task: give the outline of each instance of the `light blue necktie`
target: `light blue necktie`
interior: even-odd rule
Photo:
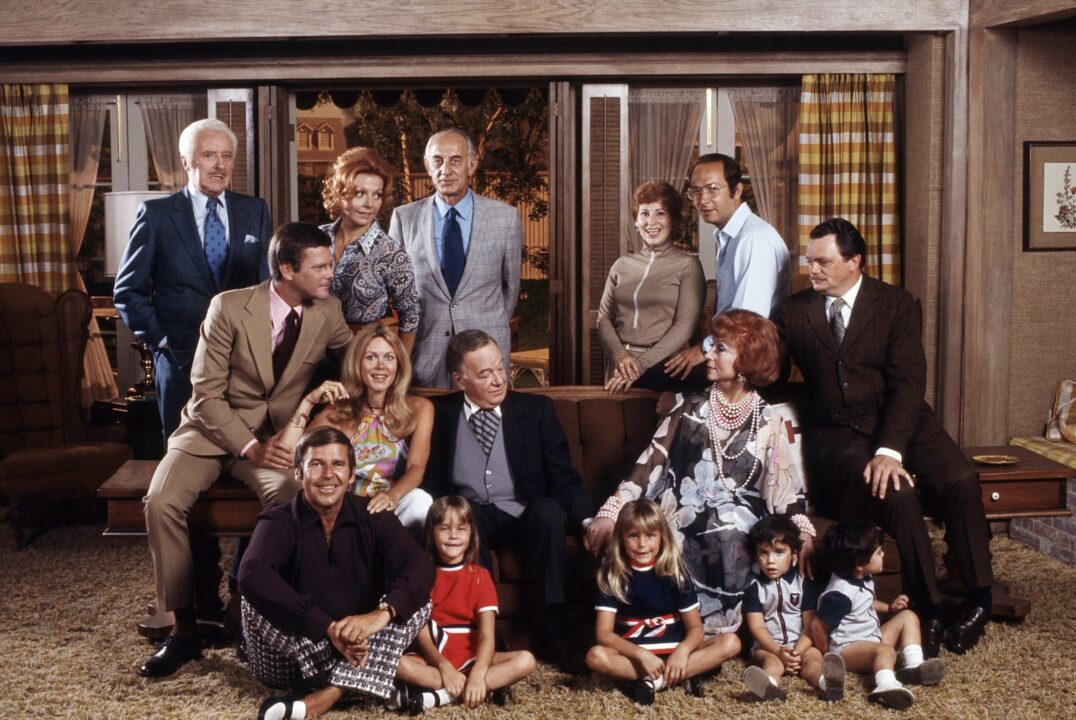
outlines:
[[[225,229],[218,213],[220,202],[218,198],[212,197],[208,199],[204,227],[204,250],[207,261],[216,281],[218,289],[223,289],[223,276],[228,247]]]
[[[720,270],[724,265],[731,237],[726,235],[722,230],[719,234],[719,236],[718,270]],[[721,244],[719,240],[723,238],[727,239],[725,243]]]

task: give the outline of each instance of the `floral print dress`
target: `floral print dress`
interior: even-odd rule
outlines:
[[[718,477],[707,421],[709,413],[708,394],[676,395],[675,405],[659,425],[652,440],[616,493],[624,502],[646,496],[660,506],[680,547],[697,588],[702,619],[707,635],[737,630],[741,621],[740,604],[743,593],[753,577],[753,561],[747,546],[747,533],[760,518],[770,514],[797,514],[805,511],[803,484],[791,462],[784,420],[761,399],[758,441],[748,443],[751,420],[732,432],[719,427],[718,439],[725,448],[725,456],[735,456],[747,447],[735,460],[723,460],[724,481]]]

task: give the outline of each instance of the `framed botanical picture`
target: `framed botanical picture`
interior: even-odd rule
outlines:
[[[1042,141],[1029,141],[1024,143],[1024,214],[1023,250],[1028,251],[1076,251],[1076,142]]]

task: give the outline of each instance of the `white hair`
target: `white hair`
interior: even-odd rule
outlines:
[[[195,121],[186,127],[182,132],[179,138],[178,145],[179,152],[182,157],[191,162],[198,136],[203,132],[217,132],[225,134],[230,140],[234,153],[238,145],[236,135],[227,124],[217,119],[208,118]]]
[[[457,128],[447,128],[434,133],[428,140],[425,151],[424,157],[429,158],[432,144],[441,137],[452,134],[462,137],[465,141],[468,149],[468,156],[467,161],[470,162],[476,159],[477,155],[477,151],[475,143],[470,134],[464,130]]]

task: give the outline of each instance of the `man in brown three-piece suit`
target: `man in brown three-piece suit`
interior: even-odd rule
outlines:
[[[967,653],[979,640],[990,616],[992,575],[988,528],[975,471],[925,401],[926,362],[921,339],[921,307],[909,292],[862,274],[866,246],[858,230],[848,220],[834,218],[817,226],[811,233],[806,255],[812,287],[794,295],[783,303],[774,320],[791,355],[805,377],[810,402],[804,420],[805,444],[812,466],[811,497],[822,513],[834,517],[876,519],[895,538],[900,554],[903,585],[922,621],[924,651],[935,655],[943,635],[951,650]],[[934,570],[933,555],[923,510],[946,524],[945,539],[961,580],[970,593],[954,622],[946,629],[938,606],[941,598]]]
[[[175,612],[175,629],[162,648],[139,669],[144,677],[162,677],[172,674],[186,661],[200,657],[187,522],[188,510],[224,469],[255,491],[263,504],[287,501],[295,494],[292,450],[278,439],[301,400],[326,349],[342,349],[352,337],[337,300],[328,294],[333,272],[330,238],[316,227],[300,222],[282,226],[271,240],[268,255],[271,279],[253,287],[225,292],[214,297],[202,326],[191,370],[193,394],[182,414],[180,426],[170,438],[168,451],[155,472],[144,501],[147,532],[154,567],[158,609]]]

